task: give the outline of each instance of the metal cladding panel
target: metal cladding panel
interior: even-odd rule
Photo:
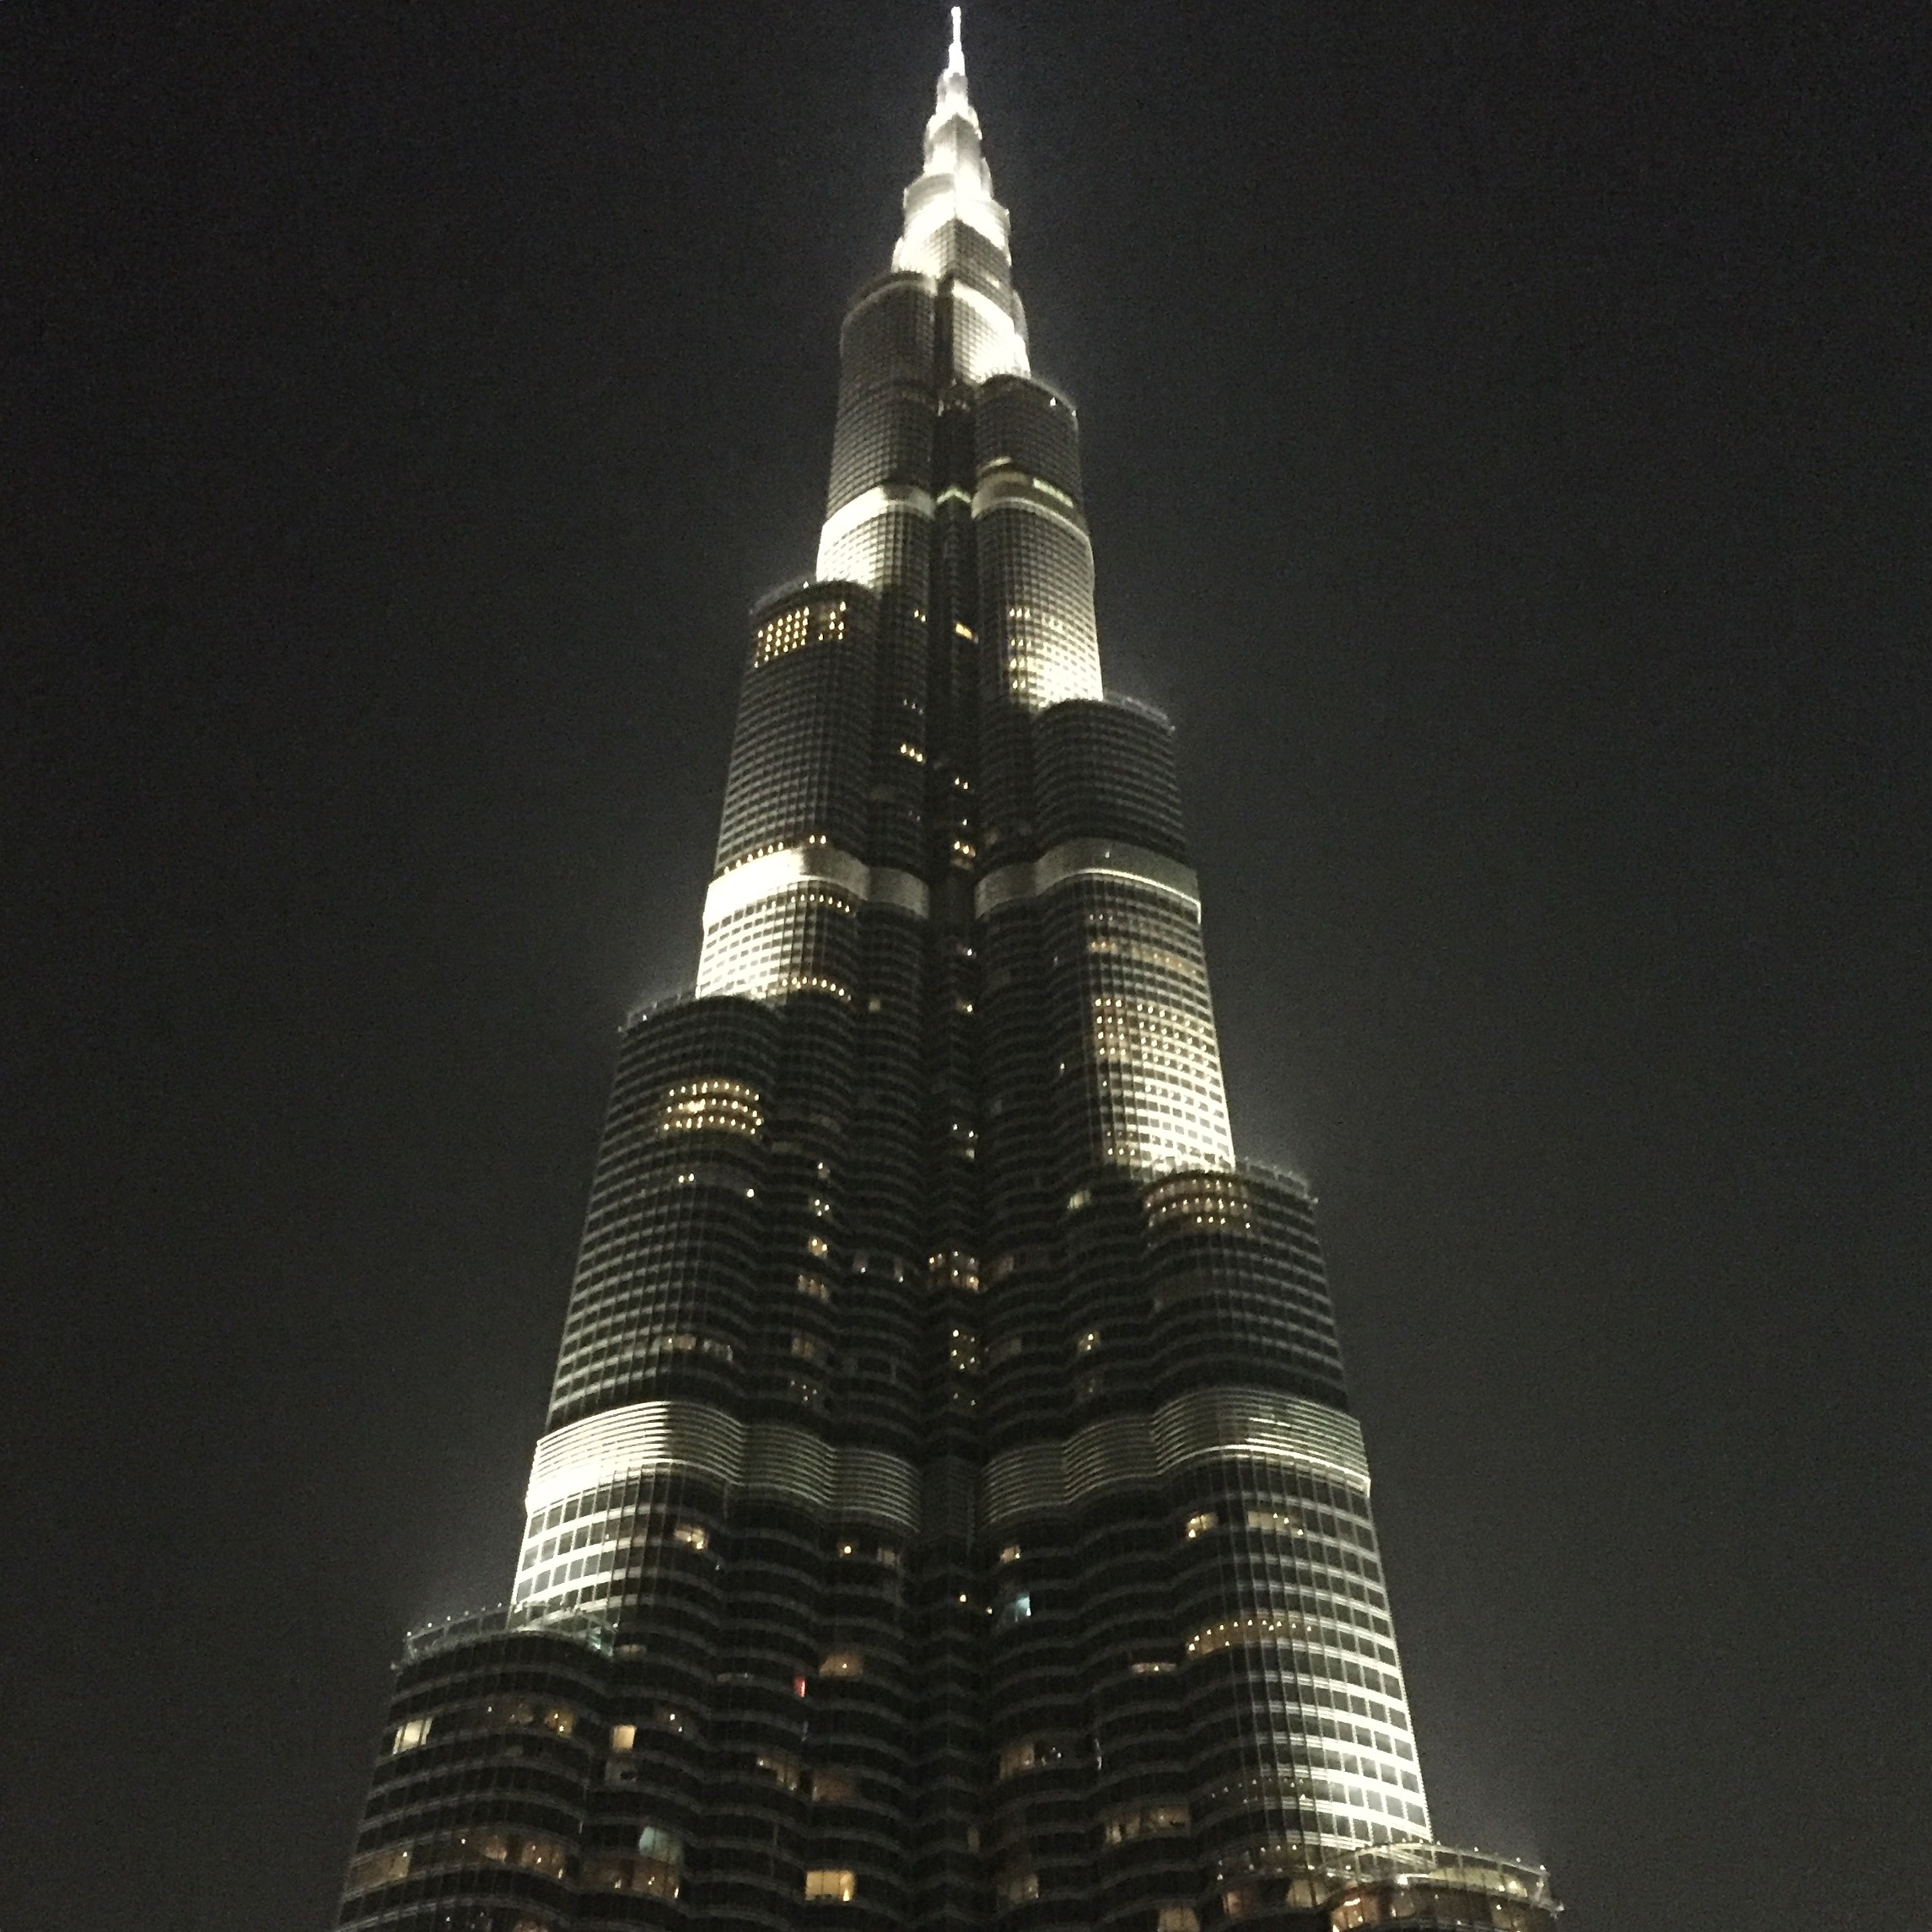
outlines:
[[[1164,1472],[1202,1461],[1240,1456],[1318,1467],[1366,1492],[1370,1480],[1360,1427],[1353,1416],[1325,1405],[1262,1390],[1214,1388],[1180,1397],[1163,1406],[1151,1419],[1154,1456]]]
[[[1154,1483],[1189,1466],[1203,1462],[1272,1461],[1320,1470],[1367,1493],[1369,1477],[1359,1426],[1345,1412],[1264,1390],[1214,1389],[1181,1397],[1152,1413],[1117,1416],[1088,1425],[1060,1441],[1020,1445],[989,1458],[983,1483],[982,1514],[989,1531],[1030,1514],[1067,1510],[1091,1496]]]
[[[988,874],[979,880],[975,891],[975,914],[983,919],[1017,900],[1028,899],[1084,880],[1112,880],[1138,885],[1176,901],[1197,917],[1200,910],[1198,880],[1190,867],[1168,855],[1115,839],[1076,839],[1054,847],[1036,861],[1012,864]]]
[[[654,1401],[627,1405],[567,1425],[539,1440],[525,1497],[525,1508],[533,1512],[568,1497],[649,1469],[686,1469],[732,1488],[744,1480],[747,1432],[743,1423],[715,1409],[681,1401]]]
[[[532,1514],[569,1498],[648,1473],[674,1470],[702,1477],[726,1491],[783,1500],[821,1518],[876,1520],[912,1533],[918,1530],[920,1480],[916,1468],[902,1458],[869,1448],[835,1445],[802,1427],[779,1422],[743,1423],[725,1413],[697,1403],[672,1400],[629,1404],[572,1423],[540,1440],[525,1501]]]
[[[974,394],[975,437],[980,471],[1011,467],[1047,483],[1077,503],[1082,494],[1077,417],[1071,405],[1043,385],[1018,375],[1000,375],[987,379]]]

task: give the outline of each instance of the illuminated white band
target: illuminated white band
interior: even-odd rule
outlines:
[[[1017,508],[1048,520],[1075,537],[1090,551],[1092,541],[1074,500],[1065,492],[1015,467],[1003,466],[980,480],[971,502],[976,519],[993,511]]]
[[[873,487],[840,507],[826,519],[821,530],[821,551],[872,517],[893,510],[902,510],[929,520],[934,514],[934,500],[929,492],[909,483],[889,482]]]
[[[530,1513],[602,1486],[659,1472],[684,1472],[713,1482],[727,1492],[778,1499],[833,1520],[872,1520],[916,1534],[919,1520],[918,1471],[905,1459],[873,1449],[834,1446],[800,1426],[783,1423],[746,1423],[704,1404],[675,1400],[638,1402],[585,1418],[543,1436],[538,1443],[525,1504]]]
[[[829,843],[813,843],[783,848],[737,864],[714,877],[707,895],[702,921],[707,929],[767,897],[810,882],[829,885],[856,900],[888,907],[922,919],[929,916],[929,890],[916,875],[893,868],[869,868],[854,856]]]
[[[1024,1445],[990,1457],[982,1478],[982,1523],[990,1531],[1026,1515],[1062,1510],[1110,1490],[1148,1485],[1192,1464],[1238,1458],[1307,1467],[1367,1493],[1370,1479],[1359,1425],[1346,1413],[1305,1399],[1262,1390],[1222,1388],[1190,1393],[1165,1404],[1152,1415],[1117,1416],[1090,1425],[1060,1441]]]
[[[1089,878],[1116,879],[1140,885],[1181,901],[1197,918],[1201,908],[1197,877],[1191,868],[1167,856],[1121,842],[1082,839],[1063,842],[1034,861],[1002,867],[980,880],[975,891],[975,917],[984,918],[1009,903],[1043,894],[1069,882]]]
[[[951,288],[955,304],[977,309],[998,336],[1004,336],[1009,345],[1011,360],[1002,369],[988,368],[983,374],[1005,373],[1030,374],[1030,366],[1023,329],[1015,315],[995,298],[964,280],[955,279]]]

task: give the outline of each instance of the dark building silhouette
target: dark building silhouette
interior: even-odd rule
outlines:
[[[858,293],[847,318],[826,517],[815,575],[756,607],[695,989],[625,1027],[509,1605],[410,1639],[347,1881],[342,1924],[423,1932],[564,1932],[616,1925],[909,1928],[1472,1925],[1547,1932],[1555,1910],[1540,1871],[1434,1846],[1307,1186],[1235,1156],[1168,724],[1103,692],[1074,409],[1030,374],[1023,317],[956,30],[891,269]]]

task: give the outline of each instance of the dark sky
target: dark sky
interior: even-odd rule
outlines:
[[[1111,677],[1176,717],[1239,1135],[1316,1180],[1440,1832],[1548,1860],[1580,1931],[1832,1932],[1911,1910],[1932,1844],[1926,1655],[1932,815],[1925,10],[1757,1],[982,4],[967,47],[1041,369],[1082,405]],[[811,562],[846,294],[885,261],[944,44],[938,5],[116,2],[7,8],[0,23],[0,622],[4,666],[4,1523],[0,1566],[0,1924],[57,1932],[318,1932],[328,1922],[400,1630],[503,1594],[619,1017],[691,971],[750,598]]]

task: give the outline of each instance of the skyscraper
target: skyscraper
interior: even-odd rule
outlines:
[[[1092,1928],[1366,1925],[1397,1919],[1547,1932],[1554,1910],[1540,1871],[1434,1845],[1307,1186],[1235,1154],[1167,722],[1103,692],[1074,411],[1031,373],[1024,313],[966,82],[958,16],[891,265],[848,311],[826,518],[813,575],[756,605],[694,989],[626,1025],[509,1606],[409,1639],[344,1896],[342,1924],[430,1932],[562,1932],[611,1925]]]

